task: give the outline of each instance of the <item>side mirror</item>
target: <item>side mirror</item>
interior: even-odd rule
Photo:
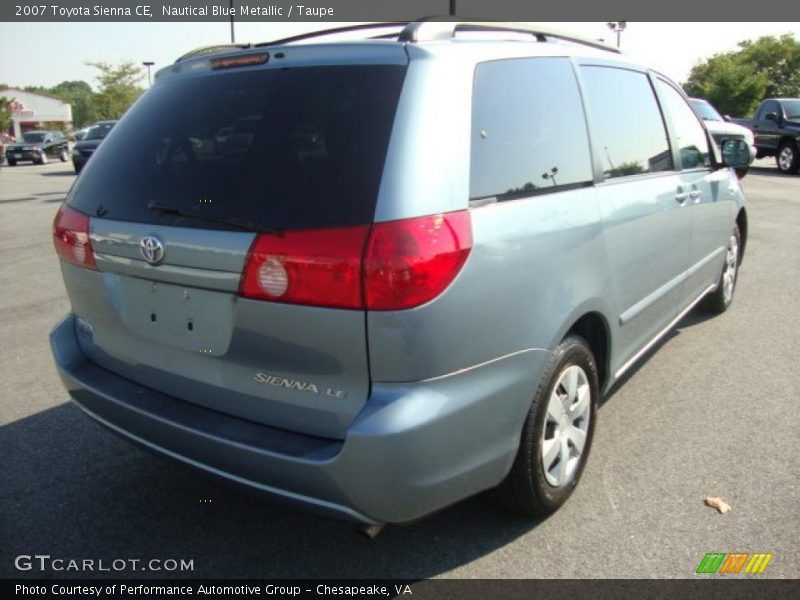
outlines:
[[[769,121],[775,122],[779,122],[779,118],[777,113],[773,112],[769,112],[765,115],[765,119]]]
[[[731,119],[730,115],[726,115],[728,114],[724,115],[723,116],[723,120],[730,123]]]
[[[723,166],[737,168],[749,166],[754,158],[751,146],[745,140],[739,139],[724,139],[721,145],[722,161]]]

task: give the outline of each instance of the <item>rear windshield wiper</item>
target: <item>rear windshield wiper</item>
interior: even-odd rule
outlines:
[[[279,235],[283,233],[277,230],[266,228],[258,224],[245,219],[233,216],[225,216],[217,215],[198,209],[174,206],[166,203],[156,201],[152,201],[147,204],[147,208],[162,214],[167,214],[207,221],[235,227],[246,231]]]

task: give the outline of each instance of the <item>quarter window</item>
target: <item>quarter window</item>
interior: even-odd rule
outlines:
[[[562,58],[536,58],[493,61],[478,65],[475,72],[473,100],[470,195],[471,199],[492,198],[503,200],[562,190],[572,186],[591,184],[592,168],[584,113],[575,76],[570,61]]]
[[[673,170],[673,163],[667,135],[661,114],[648,78],[645,74],[627,69],[590,66],[583,66],[581,70],[585,86],[601,161],[606,178],[612,178]]]
[[[683,169],[703,168],[710,165],[710,157],[708,143],[705,130],[694,112],[676,89],[671,85],[661,79],[657,79],[657,84],[665,109],[673,128],[677,147]]]

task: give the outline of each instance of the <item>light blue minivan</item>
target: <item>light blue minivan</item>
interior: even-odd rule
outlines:
[[[161,70],[153,86],[118,123],[77,179],[54,223],[54,239],[72,309],[50,334],[54,356],[65,386],[81,410],[116,433],[150,450],[286,500],[372,526],[410,521],[490,488],[517,512],[547,515],[566,501],[586,467],[601,395],[696,304],[723,313],[732,300],[749,229],[742,191],[732,168],[749,164],[752,152],[740,139],[715,145],[678,85],[598,42],[523,24],[423,22],[384,26],[372,39],[340,41],[308,36],[252,46],[202,49]]]

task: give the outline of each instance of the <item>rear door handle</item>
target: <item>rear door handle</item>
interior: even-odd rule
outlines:
[[[693,191],[689,192],[689,197],[696,202],[699,202],[701,195],[702,195],[700,190],[691,190]]]

